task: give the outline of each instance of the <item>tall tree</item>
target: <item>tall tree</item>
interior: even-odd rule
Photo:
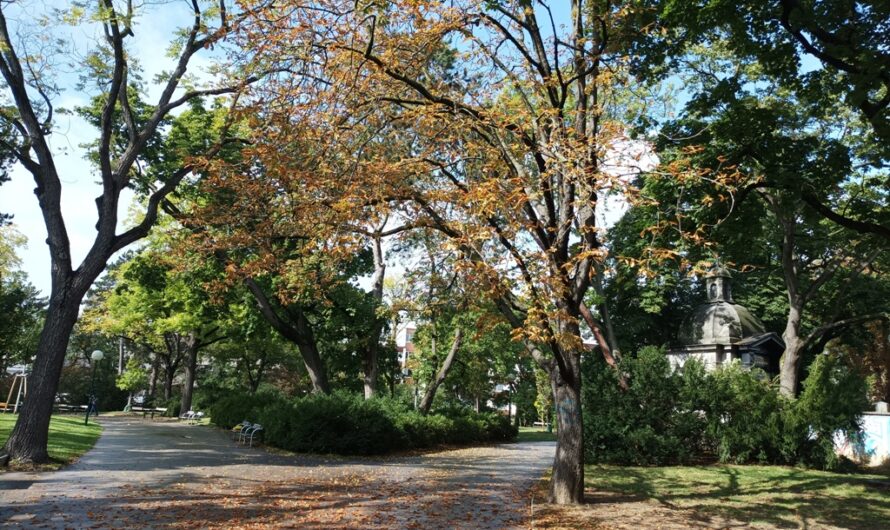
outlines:
[[[854,117],[855,111],[841,101],[803,98],[765,72],[771,71],[759,61],[733,54],[733,46],[714,37],[711,47],[688,48],[680,74],[688,81],[690,96],[678,118],[667,123],[657,144],[661,158],[670,163],[681,152],[707,171],[702,178],[677,181],[651,174],[642,193],[657,200],[633,213],[642,224],[658,221],[672,226],[660,234],[673,241],[659,243],[665,248],[672,247],[678,260],[689,264],[718,257],[734,262],[741,268],[760,270],[762,292],[748,299],[775,317],[777,305],[783,314],[780,325],[786,346],[781,365],[781,389],[788,397],[796,395],[804,357],[823,348],[826,341],[848,327],[887,317],[878,303],[882,291],[875,279],[881,276],[884,241],[880,233],[848,222],[838,223],[814,206],[810,198],[844,213],[847,220],[881,219],[886,215],[888,195],[880,190],[888,178],[882,147]],[[857,294],[862,285],[872,285],[875,299]],[[778,284],[783,292],[780,299],[764,300],[775,295]],[[647,250],[635,248],[637,259]]]
[[[599,236],[595,209],[600,189],[623,184],[606,167],[626,145],[617,94],[626,79],[625,32],[635,32],[632,9],[599,2],[573,2],[570,14],[561,18],[546,5],[525,1],[497,2],[394,2],[387,4],[327,2],[317,26],[330,28],[311,51],[326,67],[320,75],[332,88],[315,94],[325,100],[315,104],[325,118],[314,118],[309,133],[327,156],[313,167],[315,183],[326,174],[348,197],[336,202],[362,215],[397,210],[416,227],[437,231],[460,256],[459,266],[490,296],[519,339],[549,376],[557,407],[559,430],[550,499],[561,504],[583,500],[583,459],[580,399],[583,307],[600,261],[607,251]],[[255,18],[247,29],[257,35],[275,34],[281,37],[259,52],[261,65],[286,63],[304,50],[290,46],[294,34],[308,30],[303,16]],[[306,107],[287,83],[278,83],[268,94],[274,111],[264,115],[263,140],[282,146]],[[305,152],[276,151],[263,160],[281,167],[305,164]],[[369,157],[380,144],[387,144],[387,158]],[[300,102],[297,110],[284,104]]]
[[[113,254],[146,236],[156,220],[160,205],[196,167],[194,157],[178,156],[172,168],[146,169],[142,157],[152,139],[156,138],[165,119],[189,101],[210,94],[237,94],[249,79],[224,79],[205,89],[184,82],[188,67],[197,53],[221,43],[241,16],[229,17],[224,3],[214,3],[206,12],[199,0],[192,0],[188,25],[170,49],[176,59],[172,69],[160,75],[162,89],[147,116],[138,115],[132,105],[132,95],[141,89],[127,41],[135,35],[139,4],[100,0],[90,10],[75,5],[65,18],[81,26],[96,25],[103,36],[85,56],[91,89],[97,91],[103,100],[95,149],[96,177],[103,186],[97,200],[97,234],[81,264],[72,264],[69,235],[61,209],[63,168],[49,142],[55,121],[53,98],[58,92],[50,65],[39,62],[48,55],[30,54],[32,41],[19,41],[16,36],[30,34],[20,26],[34,20],[34,16],[19,16],[17,6],[7,3],[0,4],[0,73],[14,105],[0,114],[4,127],[16,132],[11,136],[4,136],[4,145],[35,180],[35,193],[44,218],[51,264],[51,287],[47,316],[40,338],[33,367],[29,400],[4,447],[13,460],[40,462],[48,460],[46,448],[49,419],[71,331],[77,319],[80,303]],[[134,187],[148,198],[146,214],[135,226],[118,233],[119,208],[122,190]],[[200,153],[177,153],[211,158],[220,149],[225,136],[225,127],[222,136]],[[170,16],[170,7],[165,7],[163,13]]]

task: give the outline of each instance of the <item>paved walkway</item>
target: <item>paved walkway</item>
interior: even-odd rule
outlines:
[[[282,455],[237,446],[219,429],[128,418],[103,418],[104,432],[94,449],[69,468],[53,473],[8,473],[0,475],[0,526],[36,528],[371,528],[524,528],[529,515],[529,490],[552,463],[554,443],[528,443],[464,449],[407,457],[348,459]]]

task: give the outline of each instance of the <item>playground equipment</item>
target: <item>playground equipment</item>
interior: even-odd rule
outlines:
[[[17,365],[7,369],[7,372],[14,376],[12,384],[10,388],[6,402],[2,403],[4,413],[9,411],[11,405],[13,408],[13,413],[17,413],[23,399],[27,397],[27,380],[28,376],[27,369],[24,365]],[[11,403],[12,395],[18,389],[14,405]]]

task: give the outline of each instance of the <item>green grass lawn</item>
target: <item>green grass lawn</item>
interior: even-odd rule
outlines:
[[[780,528],[829,525],[847,528],[887,528],[890,521],[890,478],[880,475],[842,474],[773,466],[715,466],[693,467],[647,467],[586,466],[586,485],[588,489],[616,494],[627,502],[640,501],[657,502],[661,507],[678,508],[691,512],[693,518],[719,517]]]
[[[94,422],[84,426],[82,416],[71,416],[53,415],[49,427],[48,449],[49,455],[54,461],[49,467],[56,468],[71,462],[89,450],[95,443],[101,432],[101,426]],[[0,414],[0,439],[5,443],[17,418],[16,414]]]
[[[519,427],[519,432],[516,439],[517,442],[528,442],[551,441],[556,441],[556,432],[548,433],[546,428],[538,427]]]

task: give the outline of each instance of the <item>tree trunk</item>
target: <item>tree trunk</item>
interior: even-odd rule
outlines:
[[[556,365],[551,371],[550,377],[556,411],[557,429],[557,447],[552,472],[549,498],[550,502],[558,504],[577,504],[583,502],[584,494],[583,439],[581,400],[580,353],[568,353],[565,368],[561,371]]]
[[[308,372],[313,388],[313,392],[317,393],[330,394],[331,391],[324,363],[322,360],[315,341],[314,336],[308,321],[300,310],[294,325],[298,333],[298,341],[296,343]]]
[[[257,370],[256,377],[251,381],[250,385],[251,393],[255,394],[258,390],[259,384],[261,383],[264,370],[265,359],[262,359],[260,365]]]
[[[380,328],[375,323],[371,338],[370,336],[368,341],[374,341],[367,345],[363,362],[363,377],[364,395],[365,399],[371,399],[376,395],[377,391],[378,368],[379,344],[375,337],[379,337]],[[375,335],[373,331],[378,331]]]
[[[118,375],[122,375],[124,373],[125,365],[125,361],[124,342],[123,337],[119,337],[119,342],[118,346],[119,348],[118,371]]]
[[[3,451],[14,461],[41,463],[49,461],[47,450],[48,431],[51,414],[71,333],[77,320],[81,297],[57,292],[51,299],[45,323],[40,335],[36,355],[29,378],[29,392],[15,425],[6,443]],[[56,290],[55,283],[52,290]]]
[[[165,343],[167,344],[168,352],[163,358],[164,368],[164,398],[165,402],[170,400],[172,396],[173,381],[175,377],[175,373],[179,363],[173,356],[178,354],[178,346],[173,345],[169,337],[165,337]]]
[[[259,363],[255,376],[251,370],[249,361],[246,357],[241,359],[245,369],[245,373],[248,379],[251,394],[256,393],[261,382],[267,358],[267,353],[263,353],[259,359]]]
[[[621,356],[619,343],[612,323],[610,313],[604,288],[604,278],[602,265],[594,264],[595,274],[592,284],[597,295],[601,301],[597,307],[601,315],[604,329],[609,346],[610,354],[615,360],[619,360]]]
[[[603,333],[602,327],[600,323],[596,321],[589,309],[582,303],[579,307],[582,316],[595,338],[600,347],[600,349],[605,360],[616,372],[618,376],[619,386],[624,390],[628,390],[628,384],[625,376],[618,366],[618,361],[613,353],[613,349],[610,344],[612,340],[618,339],[608,339]],[[601,310],[605,311],[605,304],[603,304]],[[618,354],[617,349],[614,353]]]
[[[453,364],[454,359],[462,341],[463,335],[462,329],[458,327],[455,332],[452,346],[436,377],[430,383],[419,406],[420,412],[425,415],[429,413],[435,395],[438,388],[447,376]]]
[[[198,342],[194,333],[190,333],[186,339],[185,350],[186,357],[185,370],[185,380],[183,384],[181,400],[180,414],[185,414],[191,410],[192,400],[196,376],[198,347]]]
[[[799,384],[799,372],[803,341],[799,335],[801,320],[801,308],[795,303],[790,304],[785,330],[782,337],[785,343],[785,349],[781,358],[780,375],[780,390],[783,395],[790,398],[795,397]]]
[[[277,332],[297,346],[310,378],[313,388],[313,392],[329,394],[330,388],[325,367],[318,350],[310,324],[300,308],[284,308],[289,317],[287,321],[280,316],[259,284],[252,278],[248,278],[243,281],[253,296],[263,316]]]
[[[164,390],[164,400],[169,401],[172,396],[173,381],[175,373],[172,369],[165,369]]]
[[[365,400],[374,397],[377,391],[379,344],[385,321],[384,317],[376,312],[383,305],[383,294],[386,266],[383,254],[380,234],[375,234],[372,245],[374,265],[375,269],[372,280],[372,292],[375,308],[374,319],[370,327],[368,340],[363,361],[363,379]]]
[[[173,382],[177,370],[182,360],[182,347],[181,338],[179,334],[175,332],[166,332],[164,335],[164,341],[167,352],[162,358],[164,365],[165,374],[164,385],[164,400],[169,401],[172,397]]]
[[[160,362],[158,354],[153,354],[149,382],[148,397],[145,404],[152,403],[156,394],[158,378],[159,376],[159,366]]]

